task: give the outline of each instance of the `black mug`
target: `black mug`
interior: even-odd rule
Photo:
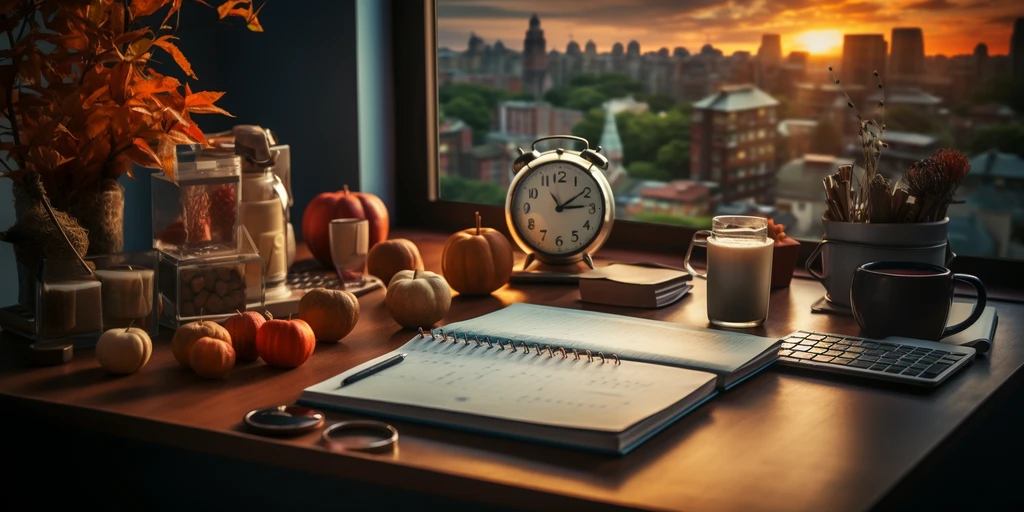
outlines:
[[[937,341],[945,337],[962,331],[974,324],[981,316],[986,305],[986,290],[982,282],[975,276],[963,274],[954,274],[947,268],[926,263],[881,261],[864,264],[855,271],[851,288],[851,305],[854,316],[864,336],[876,339],[895,336]],[[946,325],[954,294],[954,285],[958,281],[972,285],[977,293],[977,302],[970,316],[964,321],[952,326]]]

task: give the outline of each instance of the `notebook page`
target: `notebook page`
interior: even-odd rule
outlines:
[[[442,342],[417,337],[399,349],[307,389],[307,392],[425,407],[525,422],[581,429],[618,432],[674,404],[714,378],[713,374],[625,361],[620,365],[567,358],[517,350],[456,342]],[[395,354],[408,353],[404,361],[372,376],[343,387],[339,384],[347,376]]]
[[[516,303],[491,313],[445,326],[446,332],[474,333],[532,343],[548,344],[573,349],[617,354],[620,358],[706,370],[718,373],[730,373],[757,357],[774,344],[778,340],[739,333],[707,329],[693,328],[666,322],[602,313],[520,303]]]

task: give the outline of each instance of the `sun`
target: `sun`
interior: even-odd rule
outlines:
[[[796,36],[795,40],[796,44],[812,54],[827,54],[832,52],[841,46],[843,36],[841,31],[837,30],[813,30],[804,32]]]

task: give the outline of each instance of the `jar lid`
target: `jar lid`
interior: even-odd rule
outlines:
[[[211,155],[204,153],[199,155],[192,161],[178,161],[177,178],[178,182],[207,178],[241,176],[241,158],[233,155]]]

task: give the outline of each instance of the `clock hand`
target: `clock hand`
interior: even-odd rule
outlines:
[[[553,192],[550,192],[552,198],[555,202],[555,211],[559,213],[563,211],[563,207],[561,206],[559,201]]]
[[[584,205],[570,205],[568,206],[561,206],[562,209],[572,209],[583,208],[586,206]]]
[[[574,200],[580,196],[585,192],[586,192],[586,188],[584,190],[580,192],[567,201],[558,205],[558,208],[566,208],[566,205],[573,202]]]

